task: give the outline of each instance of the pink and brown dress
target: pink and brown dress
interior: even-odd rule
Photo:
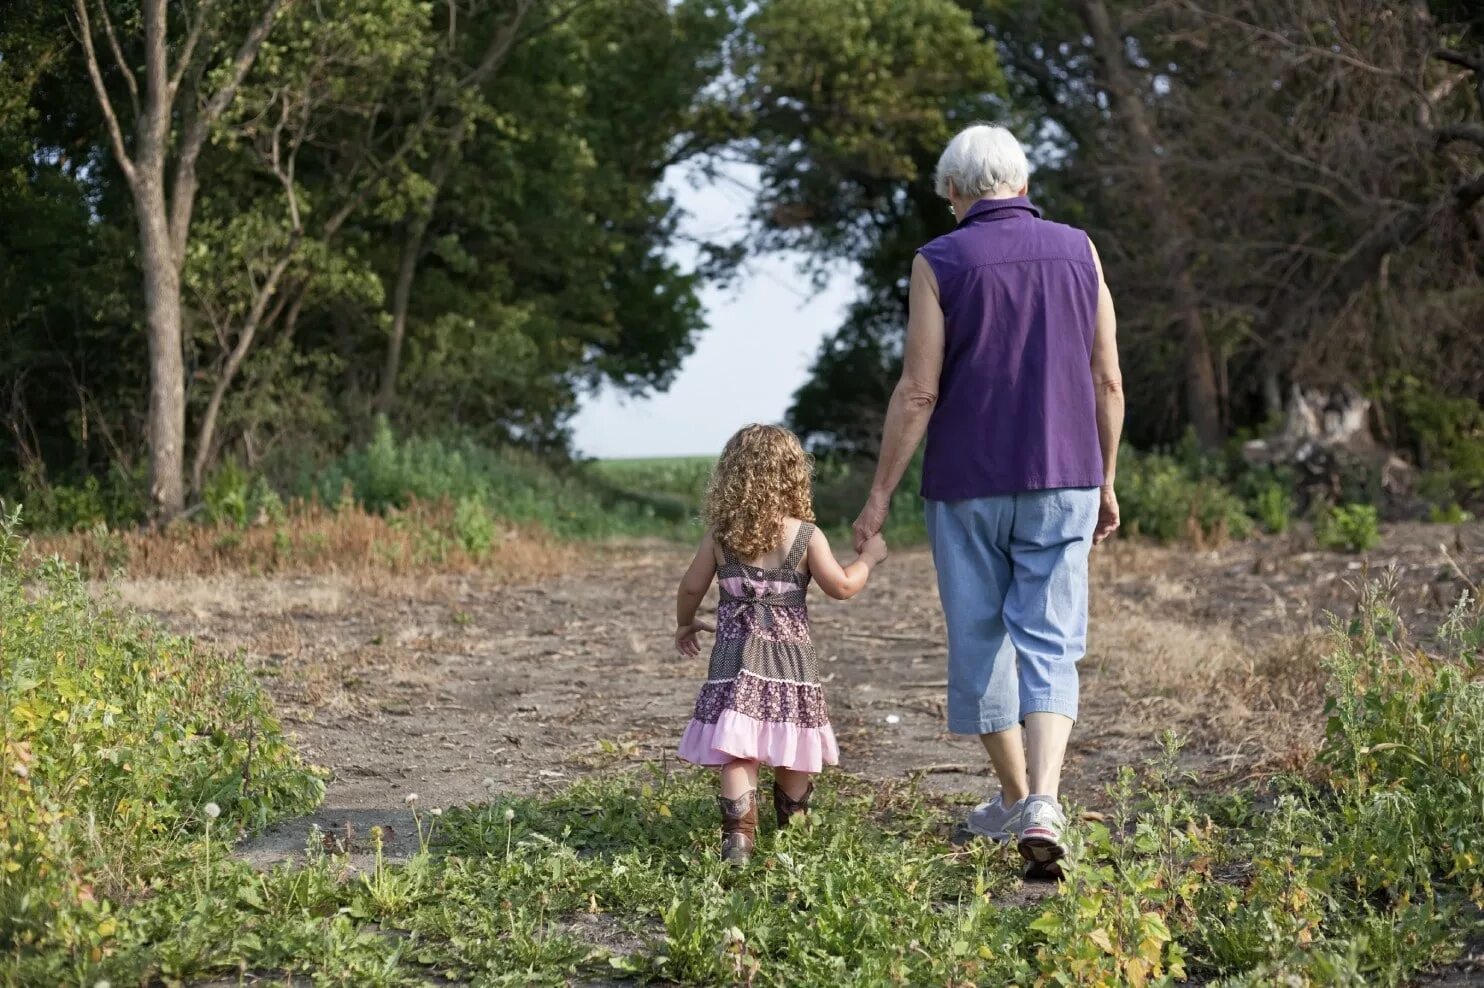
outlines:
[[[767,570],[741,563],[725,545],[718,573],[721,598],[717,610],[717,630],[706,683],[701,687],[692,716],[679,746],[679,757],[696,765],[721,765],[736,759],[752,759],[773,767],[813,772],[838,763],[838,750],[818,674],[806,603],[810,575],[797,571],[815,527],[802,523],[782,568]]]

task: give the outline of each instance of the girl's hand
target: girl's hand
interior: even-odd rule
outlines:
[[[878,565],[888,558],[888,548],[883,537],[878,533],[867,539],[861,547],[860,552],[861,558],[867,561],[872,566]]]
[[[688,624],[678,627],[675,636],[675,642],[677,650],[682,656],[695,658],[700,655],[701,646],[697,636],[701,632],[707,632],[714,633],[715,627],[712,623],[697,619]]]

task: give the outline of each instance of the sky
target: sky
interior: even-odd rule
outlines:
[[[750,261],[730,287],[702,290],[707,326],[667,392],[636,400],[607,389],[585,399],[572,424],[578,453],[599,458],[715,455],[734,431],[748,422],[781,422],[794,392],[804,381],[820,342],[840,325],[855,292],[854,270],[841,266],[817,292],[809,278],[798,273],[799,256],[780,254]],[[741,233],[751,203],[754,174],[738,168],[716,183],[695,187],[686,171],[672,170],[665,182],[686,214],[680,231],[699,238]],[[677,246],[672,255],[687,270],[695,261],[690,247]]]

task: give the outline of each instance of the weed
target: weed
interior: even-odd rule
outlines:
[[[1380,543],[1379,516],[1376,508],[1367,504],[1352,504],[1323,509],[1315,526],[1315,537],[1321,547],[1332,550],[1359,553],[1375,548]]]
[[[1435,505],[1428,510],[1427,522],[1434,524],[1441,524],[1457,526],[1465,524],[1473,520],[1473,514],[1463,508],[1455,501],[1445,506]]]
[[[1163,542],[1186,538],[1198,543],[1219,543],[1229,538],[1241,539],[1250,534],[1252,526],[1241,499],[1205,468],[1169,455],[1137,452],[1127,449],[1120,453],[1118,493],[1124,527],[1132,534],[1141,534]]]
[[[260,688],[240,663],[198,651],[189,643],[95,603],[76,570],[55,558],[27,566],[19,534],[19,511],[0,518],[0,745],[0,942],[21,983],[70,982],[115,954],[132,934],[122,905],[185,873],[209,895],[220,863],[208,850],[224,836],[314,807],[324,790],[320,779],[304,767],[279,730]],[[200,857],[200,871],[181,865]]]
[[[1287,487],[1275,481],[1270,481],[1261,487],[1251,501],[1251,511],[1254,516],[1270,534],[1283,535],[1289,528],[1294,508],[1293,498]]]

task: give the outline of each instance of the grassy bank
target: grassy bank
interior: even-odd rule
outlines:
[[[199,964],[194,937],[196,917],[241,893],[240,886],[220,882],[227,840],[279,817],[307,812],[321,799],[323,784],[286,743],[261,688],[239,662],[198,650],[192,644],[93,601],[76,571],[56,561],[24,567],[14,515],[0,518],[0,900],[0,985],[93,984],[100,972],[115,970],[137,944],[149,941],[154,970]]]

